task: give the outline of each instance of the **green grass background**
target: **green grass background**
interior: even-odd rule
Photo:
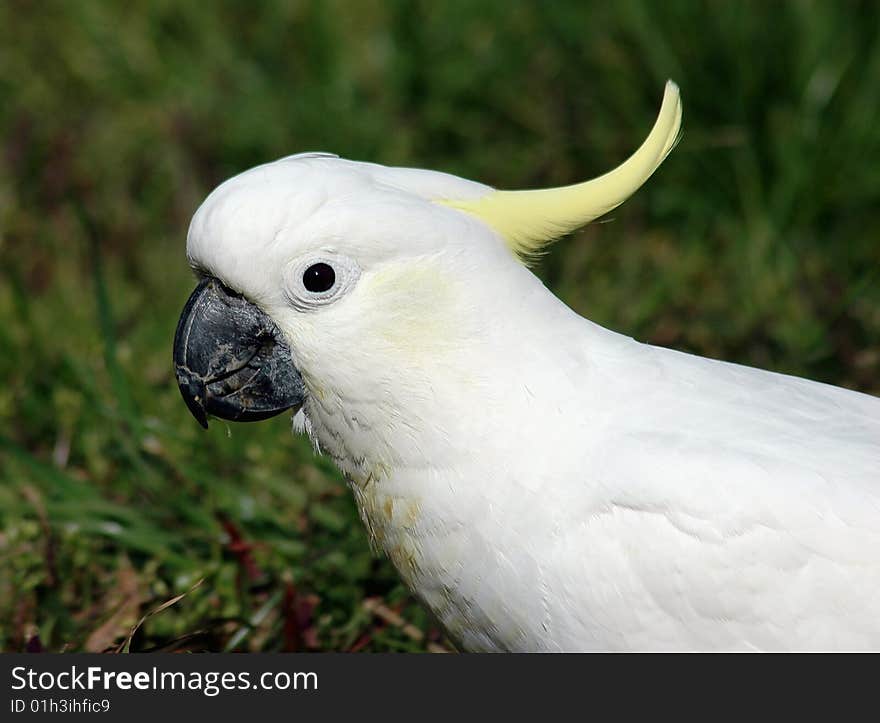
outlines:
[[[256,425],[198,427],[181,401],[170,370],[171,341],[180,309],[194,284],[183,255],[188,218],[215,183],[252,165],[303,150],[327,150],[361,160],[436,168],[504,187],[534,187],[578,181],[610,169],[639,144],[653,121],[667,77],[681,84],[685,108],[683,141],[645,188],[612,217],[560,242],[536,270],[557,294],[586,317],[644,340],[880,394],[880,3],[841,1],[407,2],[79,2],[3,0],[0,14],[0,650],[422,650],[440,639],[427,616],[407,595],[387,562],[372,555],[350,496],[332,467],[291,432],[285,416]],[[364,607],[373,598],[413,626],[382,620]],[[184,592],[185,596],[130,631],[140,617]]]

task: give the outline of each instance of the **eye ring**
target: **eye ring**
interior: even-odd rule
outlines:
[[[290,304],[301,311],[308,311],[335,301],[345,294],[353,286],[360,276],[360,268],[353,259],[335,252],[326,251],[302,257],[290,263],[285,273],[285,293]]]

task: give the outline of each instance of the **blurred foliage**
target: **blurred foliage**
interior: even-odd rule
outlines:
[[[321,149],[364,160],[441,169],[506,188],[569,183],[606,171],[636,147],[654,119],[666,77],[679,81],[685,104],[684,140],[648,185],[613,217],[560,242],[537,271],[566,302],[593,320],[647,341],[880,393],[880,4],[873,2],[748,1],[472,2],[82,2],[7,0],[0,4],[0,414],[0,649],[421,650],[438,637],[425,613],[407,596],[388,563],[371,555],[353,503],[335,471],[289,431],[287,419],[201,431],[182,404],[170,370],[170,345],[178,313],[193,284],[183,253],[188,218],[215,183],[247,167],[295,152]],[[371,597],[427,632],[424,639],[368,612]],[[187,591],[184,597],[128,633],[142,615]]]

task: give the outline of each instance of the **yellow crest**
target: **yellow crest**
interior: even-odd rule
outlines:
[[[493,191],[477,199],[467,200],[444,199],[437,202],[473,215],[495,230],[523,261],[536,255],[553,240],[583,226],[621,204],[649,178],[675,146],[680,138],[682,107],[678,86],[668,80],[657,120],[647,138],[635,153],[614,170],[586,182],[558,188],[522,191]]]

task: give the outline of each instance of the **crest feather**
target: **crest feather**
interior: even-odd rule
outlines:
[[[493,191],[476,199],[466,200],[445,199],[438,202],[477,217],[496,231],[516,255],[525,260],[537,255],[552,241],[583,226],[621,204],[649,178],[675,146],[680,138],[682,107],[678,86],[670,80],[666,84],[662,104],[654,127],[638,150],[619,166],[606,174],[579,184],[549,189],[517,191]]]

